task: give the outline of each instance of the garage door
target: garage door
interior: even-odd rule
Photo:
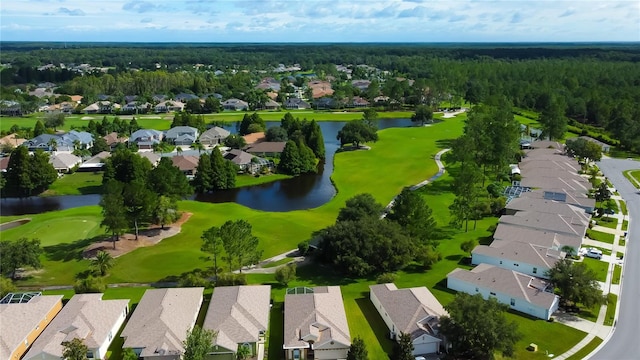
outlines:
[[[438,343],[429,343],[425,344],[414,344],[414,349],[413,353],[414,355],[427,354],[436,353],[438,349],[437,350]]]

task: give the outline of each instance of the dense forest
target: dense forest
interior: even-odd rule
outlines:
[[[322,79],[332,79],[335,99],[362,96],[370,99],[381,94],[389,98],[388,104],[412,108],[418,104],[452,100],[459,102],[482,103],[493,97],[506,96],[516,108],[528,109],[543,113],[558,113],[570,118],[574,125],[585,124],[606,130],[625,148],[640,152],[640,46],[635,43],[601,44],[369,44],[158,44],[2,43],[0,62],[4,65],[0,77],[3,86],[1,97],[6,100],[20,100],[21,95],[11,90],[13,86],[50,80],[59,84],[58,93],[83,95],[85,105],[95,100],[96,94],[107,94],[121,98],[126,95],[176,94],[180,92],[193,93],[200,96],[215,92],[226,98],[257,98],[255,87],[263,76],[272,76],[279,80],[290,74],[273,72],[279,64],[299,64],[301,69]],[[81,74],[58,68],[38,70],[39,66],[50,64],[79,64],[86,63],[109,70]],[[352,86],[344,72],[338,71],[336,65],[344,65],[353,70],[352,79],[369,79],[374,88],[363,91]]]

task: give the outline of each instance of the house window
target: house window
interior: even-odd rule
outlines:
[[[300,350],[298,349],[294,349],[293,352],[293,359],[300,359]]]
[[[511,306],[515,306],[515,299],[511,298],[510,303]]]
[[[89,358],[94,358],[94,354],[92,350],[88,350],[87,353],[86,357]]]
[[[533,274],[537,274],[537,269],[535,266],[533,269]]]

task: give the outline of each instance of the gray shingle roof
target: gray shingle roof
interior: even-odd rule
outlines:
[[[528,302],[544,308],[550,308],[556,299],[556,295],[545,291],[551,284],[543,280],[511,270],[509,270],[486,264],[480,264],[470,271],[461,269],[455,269],[448,274],[447,278],[455,278],[473,285],[485,288],[497,293],[501,293],[516,299],[522,299]]]
[[[531,212],[522,211],[517,213],[516,215],[504,215],[500,217],[499,222],[501,224],[509,224],[527,228],[532,228],[540,230],[546,230],[571,235],[575,235],[583,237],[588,226],[588,221],[584,220],[584,218],[576,216],[567,216],[547,213]]]
[[[504,224],[498,224],[494,236],[494,240],[514,241],[518,242],[529,243],[546,247],[560,249],[564,246],[570,246],[576,249],[580,248],[583,239],[580,236],[574,235],[561,234],[556,232],[532,228],[524,228],[516,225]]]
[[[258,342],[260,335],[267,331],[268,327],[270,307],[270,293],[271,287],[267,285],[216,287],[212,296],[204,323],[203,328],[219,332],[213,344],[235,352],[238,344]]]
[[[49,296],[37,296],[25,303],[0,304],[0,335],[0,359],[9,359],[11,354],[22,344],[29,334],[33,332],[45,318],[49,312],[53,310],[56,306],[62,307],[62,295],[51,295]]]
[[[187,126],[176,126],[166,131],[165,136],[166,138],[171,139],[175,139],[184,134],[188,134],[192,136],[197,137],[199,131],[195,128]]]
[[[380,302],[399,332],[410,334],[413,340],[425,334],[435,336],[438,334],[439,324],[439,317],[448,314],[440,303],[426,287],[418,287],[402,289],[398,289],[395,284],[390,283],[369,286],[371,293],[375,295]]]
[[[498,259],[502,259],[516,262],[529,264],[536,267],[547,268],[551,268],[559,261],[564,258],[566,253],[543,246],[527,243],[514,241],[494,240],[490,246],[483,245],[479,245],[474,248],[472,252],[473,255],[483,255]]]
[[[186,338],[187,331],[191,330],[197,318],[203,299],[203,287],[185,288],[153,289],[146,290],[143,296],[121,334],[125,340],[122,348],[143,348],[141,357],[171,355],[180,355],[184,352],[183,342]]]
[[[210,129],[209,129],[202,133],[200,137],[201,140],[203,140],[224,139],[230,135],[230,132],[223,128],[219,127],[214,127]]]
[[[584,209],[562,202],[550,200],[524,197],[515,198],[506,205],[506,209],[510,210],[548,213],[569,216],[574,216],[582,218],[587,221],[590,220],[590,215],[586,213]]]
[[[339,286],[313,287],[313,293],[299,294],[285,294],[284,348],[309,348],[308,340],[314,340],[314,349],[332,341],[342,344],[346,347],[350,346],[351,340],[343,302]]]
[[[128,307],[129,300],[102,300],[103,293],[96,294],[81,294],[73,296],[33,344],[29,352],[25,355],[24,360],[41,358],[43,353],[49,354],[53,357],[62,357],[63,348],[62,343],[77,338],[82,339],[85,345],[90,348],[96,348],[106,340],[112,328],[122,316]]]
[[[53,165],[54,169],[59,170],[66,170],[72,168],[76,165],[82,162],[81,158],[75,155],[67,153],[58,153],[49,157],[49,163]]]

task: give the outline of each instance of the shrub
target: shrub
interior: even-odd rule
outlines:
[[[224,273],[224,274],[219,275],[215,284],[217,286],[227,286],[246,285],[247,283],[246,278],[247,277],[243,274]]]
[[[0,298],[4,297],[4,296],[9,293],[14,292],[18,289],[16,287],[10,279],[4,277],[0,277]]]
[[[306,240],[299,243],[298,244],[298,250],[300,254],[301,255],[303,256],[307,255],[307,254],[309,250],[309,240]]]
[[[281,267],[276,270],[275,274],[275,278],[278,283],[284,286],[287,286],[289,282],[295,279],[296,275],[296,263],[292,264],[289,264]]]
[[[392,283],[394,282],[396,278],[396,274],[392,273],[383,273],[377,277],[376,282],[379,284]]]
[[[103,277],[95,277],[90,275],[85,278],[77,280],[74,286],[74,290],[76,294],[89,293],[101,293],[106,290],[106,286]]]
[[[180,277],[179,284],[180,287],[211,287],[211,282],[205,278],[199,273],[189,273]]]

